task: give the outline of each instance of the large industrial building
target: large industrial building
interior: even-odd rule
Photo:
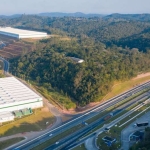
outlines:
[[[47,33],[43,32],[39,32],[27,30],[17,29],[18,28],[4,27],[0,27],[0,34],[3,35],[9,36],[12,37],[19,39],[26,38],[42,38],[47,37]]]
[[[12,116],[12,114],[20,116],[21,113],[23,115],[32,112],[32,109],[38,108],[43,106],[43,102],[42,97],[41,97],[25,85],[15,78],[13,77],[7,77],[5,78],[0,78],[0,123],[11,120],[15,117]]]

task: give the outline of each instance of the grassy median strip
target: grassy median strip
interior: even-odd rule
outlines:
[[[24,137],[16,137],[18,138],[14,138],[3,141],[0,141],[0,148],[1,150],[6,148],[12,145],[21,141],[25,139]]]
[[[120,113],[114,116],[103,123],[99,125],[95,128],[94,128],[89,132],[82,137],[82,138],[87,136],[94,132],[95,131],[96,131],[101,128],[106,124],[108,124],[112,122],[114,120],[118,118],[126,113],[135,107],[139,105],[140,104],[136,103],[132,105],[125,110],[124,110]],[[131,117],[133,113],[135,116],[135,112],[134,112],[130,115]],[[146,105],[145,107],[143,106],[142,108],[146,108]],[[147,99],[142,100],[144,101]],[[108,112],[105,113],[108,114]]]
[[[86,150],[85,145],[83,144],[80,145],[72,149],[73,150]]]
[[[63,132],[58,135],[57,135],[49,140],[48,140],[45,142],[39,145],[38,146],[38,150],[42,150],[47,147],[53,144],[63,138],[75,132],[84,127],[84,125],[80,124],[72,128],[70,128],[70,129]],[[37,147],[36,147],[31,150],[37,150]]]
[[[115,103],[115,107],[117,107],[122,105],[126,103],[127,102],[128,102],[137,97],[145,93],[150,90],[150,88],[147,88],[129,97],[124,99],[124,100],[121,101],[116,104]],[[112,110],[110,109],[114,108],[114,106],[112,106],[107,109],[108,110]]]
[[[112,106],[111,106],[101,113],[100,113],[97,115],[87,120],[86,122],[89,124],[104,116],[114,110],[115,108],[120,106],[126,103],[127,102],[128,102],[137,97],[145,93],[150,90],[150,88],[146,89],[144,89],[144,90],[137,93],[129,97],[124,99],[123,101],[119,102],[116,104]]]

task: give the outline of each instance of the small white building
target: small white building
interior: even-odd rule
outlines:
[[[71,59],[77,63],[83,63],[84,61],[85,60],[74,57],[70,57]]]
[[[42,38],[47,37],[47,33],[43,32],[41,32],[26,30],[20,29],[8,27],[0,27],[0,34],[12,37],[19,39],[26,38]]]

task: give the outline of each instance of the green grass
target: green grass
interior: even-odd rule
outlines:
[[[85,145],[83,144],[80,145],[72,149],[73,150],[86,150]]]
[[[46,109],[48,108],[41,108],[43,109],[39,109],[35,110],[33,114],[28,116],[26,116],[22,118],[14,119],[16,120],[11,122],[5,123],[4,124],[0,126],[0,136],[7,136],[19,133],[21,133],[33,131],[39,131],[45,129],[49,126],[53,124],[55,121],[55,117]],[[46,122],[50,122],[47,124],[46,126]]]
[[[70,128],[70,129],[66,131],[61,133],[61,134],[58,135],[43,143],[39,145],[38,146],[38,150],[42,150],[47,147],[51,145],[65,137],[75,132],[84,127],[84,125],[80,124],[72,128]],[[37,147],[36,147],[31,150],[37,150]]]
[[[46,98],[54,105],[55,105],[60,108],[63,109],[72,109],[76,108],[76,104],[73,102],[72,101],[68,96],[55,91],[49,91],[42,87],[36,87],[36,88],[38,91],[40,93]]]
[[[12,145],[21,141],[25,139],[26,138],[20,137],[16,138],[13,138],[8,140],[2,141],[0,141],[0,149],[2,150]]]
[[[134,80],[130,80],[123,82],[119,82],[114,85],[110,93],[107,94],[103,100],[107,100],[124,92],[134,87],[135,86],[150,80],[150,76],[145,76],[147,77],[139,78]]]

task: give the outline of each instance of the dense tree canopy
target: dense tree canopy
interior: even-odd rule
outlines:
[[[42,41],[36,43],[36,47],[35,51],[27,54],[11,61],[11,71],[20,77],[25,76],[27,78],[35,81],[48,89],[51,87],[60,92],[65,93],[73,100],[77,102],[81,105],[85,105],[91,102],[99,100],[109,92],[115,80],[126,80],[131,78],[142,72],[145,72],[150,70],[150,30],[150,15],[120,15],[116,14],[98,18],[98,17],[89,18],[61,17],[63,18],[55,17],[42,17],[34,15],[24,15],[14,18],[0,18],[0,26],[12,26],[32,30],[45,31],[51,34],[59,35],[60,37],[41,40]],[[84,60],[82,64],[76,63],[70,59],[70,57],[76,57]],[[62,36],[68,37],[69,40],[61,40]]]
[[[114,81],[119,80],[125,80],[135,76],[140,72],[144,72],[149,70],[150,56],[140,52],[136,49],[125,49],[118,47],[114,46],[106,49],[104,44],[100,43],[95,43],[92,41],[88,41],[88,46],[86,43],[86,39],[81,41],[62,41],[57,38],[50,38],[52,39],[42,40],[39,44],[43,44],[45,45],[43,49],[39,49],[20,58],[12,62],[12,71],[21,77],[24,73],[26,77],[27,77],[38,82],[38,83],[43,84],[47,83],[54,88],[58,89],[58,90],[68,94],[71,98],[75,100],[80,104],[84,105],[94,101],[100,100],[111,88]],[[83,63],[79,64],[70,59],[70,55],[71,56],[79,58],[86,60]]]
[[[53,34],[66,35],[72,37],[76,37],[81,39],[87,37],[91,39],[96,41],[100,41],[104,43],[108,46],[115,44],[119,46],[126,46],[132,48],[137,48],[141,51],[146,51],[146,49],[149,45],[150,25],[150,16],[149,14],[137,15],[126,15],[114,14],[112,15],[106,16],[98,18],[99,17],[87,18],[63,17],[59,18],[60,17],[42,17],[34,15],[23,15],[19,17],[13,18],[1,18],[0,21],[0,26],[12,26],[27,29],[33,30],[44,31],[48,32],[49,34]],[[142,41],[140,40],[143,39]]]

